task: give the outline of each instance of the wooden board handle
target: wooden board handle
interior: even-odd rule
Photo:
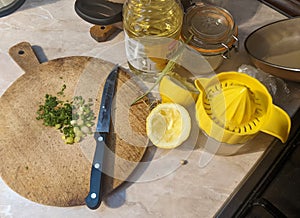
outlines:
[[[119,30],[118,28],[112,25],[104,26],[95,25],[90,28],[90,35],[98,42],[102,42],[107,41],[109,37],[110,37],[118,30]]]
[[[33,49],[32,48],[30,43],[26,42],[22,42],[15,45],[9,49],[9,53],[10,55],[14,60],[25,72],[28,71],[32,70],[32,69],[37,67],[40,63]]]

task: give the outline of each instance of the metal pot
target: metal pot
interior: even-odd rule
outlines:
[[[245,43],[245,48],[249,55],[254,65],[264,71],[280,78],[293,81],[300,82],[300,28],[298,28],[300,25],[300,17],[295,18],[282,20],[271,23],[264,26],[258,29],[253,32],[246,38]]]

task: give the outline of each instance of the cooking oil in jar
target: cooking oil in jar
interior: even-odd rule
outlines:
[[[128,0],[124,3],[123,14],[123,26],[125,34],[125,45],[127,58],[129,66],[134,73],[141,74],[146,78],[155,78],[157,74],[164,68],[172,55],[176,50],[178,45],[177,40],[179,39],[183,20],[183,9],[180,1],[176,0]]]

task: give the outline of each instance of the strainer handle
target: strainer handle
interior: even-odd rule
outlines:
[[[261,131],[271,135],[281,140],[282,144],[283,143],[287,141],[291,126],[291,121],[289,116],[284,110],[279,107],[275,105],[272,106],[269,118],[263,125]]]

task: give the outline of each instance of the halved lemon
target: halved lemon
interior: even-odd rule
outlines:
[[[147,135],[154,145],[160,148],[169,149],[174,148],[180,145],[189,137],[191,129],[191,119],[189,114],[187,110],[182,106],[178,104],[174,103],[160,103],[151,111],[146,120],[146,127]]]
[[[182,77],[178,74],[176,73],[172,73],[172,74],[164,76],[160,82],[159,87],[159,91],[162,101],[162,103],[166,103],[168,102],[175,103],[179,104],[183,106],[188,106],[192,104],[195,104],[197,98],[199,94],[199,92],[194,85],[186,80],[186,78]]]

